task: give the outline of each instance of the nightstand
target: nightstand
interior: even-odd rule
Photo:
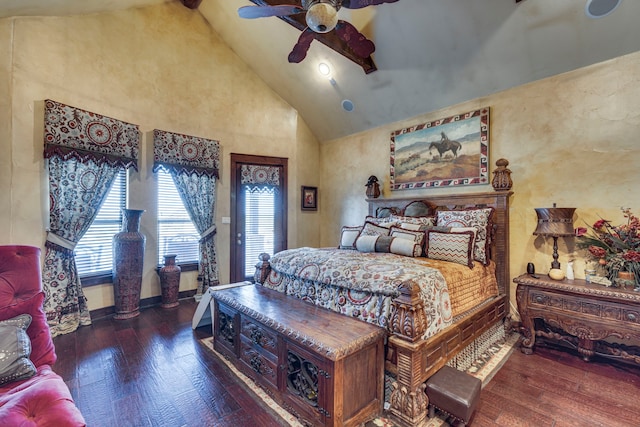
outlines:
[[[526,274],[513,279],[517,285],[516,296],[518,309],[524,330],[524,338],[520,348],[524,354],[532,354],[537,337],[561,341],[576,349],[586,362],[594,355],[619,359],[629,362],[640,364],[640,348],[635,346],[640,342],[640,293],[636,291],[610,287],[589,283],[583,280],[552,280],[546,275],[540,275],[538,279]]]

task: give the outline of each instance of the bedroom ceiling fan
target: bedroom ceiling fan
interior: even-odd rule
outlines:
[[[342,7],[350,9],[358,9],[374,5],[397,2],[399,0],[309,0],[291,1],[284,3],[280,0],[251,0],[257,6],[245,6],[238,9],[239,17],[250,19],[276,16],[284,20],[303,32],[288,57],[290,63],[299,63],[305,58],[311,43],[314,39],[320,41],[334,50],[362,66],[367,74],[377,69],[370,56],[375,50],[375,45],[356,29],[353,25],[346,21],[338,19],[337,12]]]

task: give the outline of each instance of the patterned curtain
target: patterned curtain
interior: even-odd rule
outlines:
[[[45,247],[43,274],[43,287],[45,294],[44,306],[52,336],[73,332],[78,326],[92,324],[75,262],[74,248],[93,222],[120,168],[134,167],[137,171],[137,162],[139,135],[138,126],[65,105],[51,100],[45,100],[45,110],[44,155],[47,160],[50,199],[49,226]]]
[[[209,286],[215,286],[219,284],[218,268],[214,237],[216,233],[215,212],[216,182],[219,176],[219,141],[168,132],[155,129],[154,134],[154,172],[162,168],[170,173],[187,211],[197,230],[200,234],[200,252],[199,275],[202,279],[202,285],[198,287],[195,299],[199,299]]]

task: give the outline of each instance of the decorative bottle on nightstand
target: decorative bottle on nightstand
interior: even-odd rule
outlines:
[[[573,260],[569,260],[571,261],[568,261],[567,266],[566,278],[570,280],[574,280],[575,278],[573,266]]]

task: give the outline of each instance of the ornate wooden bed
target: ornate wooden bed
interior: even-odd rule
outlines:
[[[428,327],[428,317],[425,313],[423,300],[420,294],[420,284],[413,280],[406,280],[400,285],[398,295],[392,299],[390,314],[386,327],[388,335],[385,368],[395,379],[389,401],[391,415],[402,424],[415,426],[423,421],[427,415],[428,399],[425,393],[425,381],[466,348],[474,346],[474,341],[493,328],[509,328],[509,295],[510,285],[509,262],[509,213],[510,181],[505,185],[505,176],[495,176],[493,182],[495,192],[431,196],[423,200],[437,210],[461,210],[475,208],[492,208],[492,229],[489,237],[488,256],[495,265],[498,295],[453,320],[452,324],[428,339],[423,338]],[[378,212],[393,210],[400,212],[416,198],[395,198],[391,199],[368,199],[370,216],[375,216]],[[269,256],[264,253],[256,267],[255,281],[264,284],[270,272]]]

